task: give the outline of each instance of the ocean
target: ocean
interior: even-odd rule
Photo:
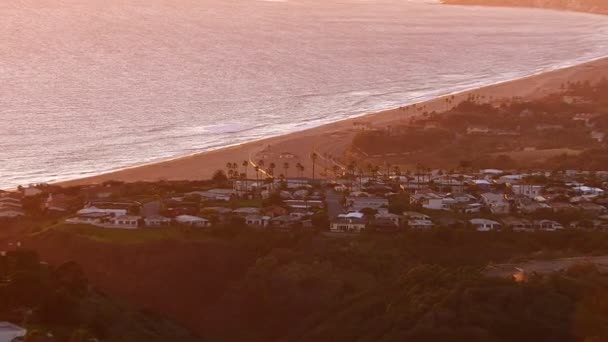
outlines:
[[[49,182],[77,178],[303,129],[444,94],[503,81],[582,62],[608,55],[608,16],[542,10],[448,6],[425,1],[373,0],[288,0],[282,1],[222,0],[2,0],[0,6],[0,189],[36,182]]]

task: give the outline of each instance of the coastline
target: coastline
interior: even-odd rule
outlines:
[[[585,5],[573,2],[565,3],[551,3],[551,1],[528,0],[527,2],[508,0],[441,0],[440,4],[448,5],[471,6],[494,7],[517,8],[531,8],[545,10],[550,10],[572,12],[602,15],[608,15],[608,5],[601,9],[589,4]]]
[[[110,180],[127,181],[189,180],[210,178],[217,169],[225,169],[226,163],[231,162],[241,165],[242,161],[251,159],[262,150],[278,153],[290,153],[300,156],[300,161],[309,172],[311,166],[308,156],[313,151],[321,154],[340,155],[347,150],[358,129],[353,126],[355,122],[370,124],[374,127],[383,127],[393,124],[404,123],[413,116],[418,115],[401,109],[415,104],[418,108],[425,107],[424,111],[435,111],[440,112],[446,110],[445,97],[454,96],[455,104],[466,99],[469,94],[491,96],[496,100],[518,97],[529,99],[544,96],[552,92],[558,91],[562,83],[581,81],[597,81],[604,77],[608,77],[608,56],[595,59],[591,61],[534,74],[515,79],[435,97],[425,101],[409,103],[398,108],[347,118],[304,130],[251,141],[208,151],[204,151],[160,161],[136,165],[114,171],[76,179],[54,182],[53,184],[68,186],[98,183]],[[253,171],[249,170],[250,179]]]

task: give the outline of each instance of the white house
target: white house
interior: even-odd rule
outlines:
[[[354,211],[360,211],[361,209],[368,208],[375,209],[377,210],[384,207],[388,207],[389,203],[388,199],[380,197],[350,197],[347,199],[350,203],[350,209]]]
[[[434,225],[432,221],[425,219],[416,219],[412,220],[408,220],[408,227],[411,229],[422,230],[426,230],[431,229]]]
[[[352,218],[340,217],[335,220],[331,222],[330,230],[333,232],[351,232],[358,233],[365,229],[366,225],[365,220],[358,218]]]
[[[553,231],[560,230],[564,228],[561,224],[555,221],[549,220],[538,220],[533,222],[536,229],[547,231]]]
[[[544,186],[540,185],[517,184],[512,184],[511,189],[515,195],[519,195],[528,197],[533,199],[541,195],[544,188]]]
[[[77,214],[82,215],[98,213],[111,214],[115,216],[120,216],[127,215],[127,210],[125,209],[107,209],[99,208],[94,206],[90,206],[82,209],[77,212]]]
[[[472,226],[478,231],[487,231],[496,230],[501,228],[501,224],[498,222],[492,220],[477,218],[476,219],[472,219],[469,221]]]
[[[444,210],[448,208],[448,206],[444,203],[444,199],[442,198],[427,198],[422,201],[422,207],[426,209],[433,210]]]
[[[202,199],[206,200],[229,201],[238,193],[232,189],[212,189],[207,191],[195,191],[186,194],[189,195],[199,195]]]
[[[171,219],[163,216],[157,215],[152,215],[154,216],[149,216],[145,218],[144,217],[144,222],[147,227],[156,227],[169,226],[171,223]]]
[[[35,196],[41,194],[43,191],[40,189],[34,186],[31,185],[23,189],[23,195],[26,197]]]
[[[87,213],[79,214],[76,217],[68,218],[65,222],[69,224],[81,224],[100,225],[104,223],[110,222],[110,220],[114,217],[112,213],[96,212]]]
[[[7,322],[0,322],[0,342],[10,342],[14,341],[19,338],[24,338],[27,333],[26,329],[11,323]]]
[[[430,220],[430,216],[421,213],[409,211],[405,211],[407,212],[403,212],[403,216],[410,220]]]
[[[195,227],[210,227],[211,225],[210,221],[204,218],[188,215],[180,215],[175,218],[176,222],[181,223],[179,224]]]
[[[139,226],[139,220],[141,220],[141,216],[122,215],[113,218],[109,224],[105,224],[104,227],[109,228],[134,229],[137,229]]]
[[[259,208],[251,207],[243,207],[235,209],[231,212],[237,215],[245,217],[251,215],[256,215],[260,213],[260,209]]]
[[[270,220],[270,216],[263,216],[255,214],[251,215],[249,215],[245,217],[245,221],[247,225],[257,227],[264,227],[268,226]]]

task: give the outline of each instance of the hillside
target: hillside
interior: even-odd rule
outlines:
[[[207,341],[404,341],[534,341],[543,340],[562,341],[605,340],[608,314],[597,299],[606,298],[608,278],[592,266],[583,265],[549,276],[537,276],[522,284],[506,279],[483,278],[481,270],[487,263],[558,256],[608,253],[608,237],[602,233],[569,232],[545,234],[480,234],[464,231],[442,231],[396,235],[369,234],[339,238],[311,233],[259,232],[234,227],[223,231],[173,237],[136,240],[138,232],[122,232],[125,242],[118,241],[116,233],[106,233],[101,229],[53,230],[24,239],[25,245],[38,251],[53,264],[75,259],[80,262],[91,281],[108,293],[148,312],[161,313],[196,330]]]
[[[519,7],[533,7],[585,12],[593,13],[608,14],[608,2],[604,0],[443,0],[444,4],[467,5],[496,6]]]
[[[503,103],[484,96],[472,96],[443,113],[424,113],[422,117],[385,129],[373,129],[363,130],[354,138],[349,157],[362,165],[368,163],[375,165],[391,164],[400,166],[402,170],[412,170],[421,166],[435,168],[454,169],[465,163],[477,168],[532,169],[552,170],[569,169],[603,170],[608,169],[608,156],[605,137],[608,130],[608,103],[605,98],[608,93],[608,80],[593,85],[584,83],[564,85],[564,91],[531,101],[516,99]]]

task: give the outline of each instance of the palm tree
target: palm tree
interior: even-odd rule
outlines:
[[[340,167],[338,165],[334,165],[332,168],[333,174],[334,172],[335,179],[339,178],[338,177],[338,174],[340,170]]]
[[[256,190],[259,189],[259,173],[260,167],[257,165],[255,165],[254,169],[256,173]]]
[[[315,169],[316,161],[318,157],[317,153],[315,152],[314,151],[311,155],[312,163],[312,179],[314,184],[315,178]]]
[[[243,166],[245,170],[244,175],[245,175],[244,179],[245,183],[245,189],[247,192],[248,175],[248,170],[249,162],[248,160],[244,160],[242,163],[242,167]]]
[[[284,173],[284,177],[287,178],[288,178],[288,170],[290,166],[288,162],[284,162],[283,165]]]
[[[274,163],[270,163],[269,168],[269,172],[270,176],[274,177],[274,169],[276,168],[276,164]]]
[[[296,168],[298,172],[297,174],[299,178],[301,178],[301,174],[300,173],[303,169],[303,167],[301,163],[299,161],[296,165]]]

